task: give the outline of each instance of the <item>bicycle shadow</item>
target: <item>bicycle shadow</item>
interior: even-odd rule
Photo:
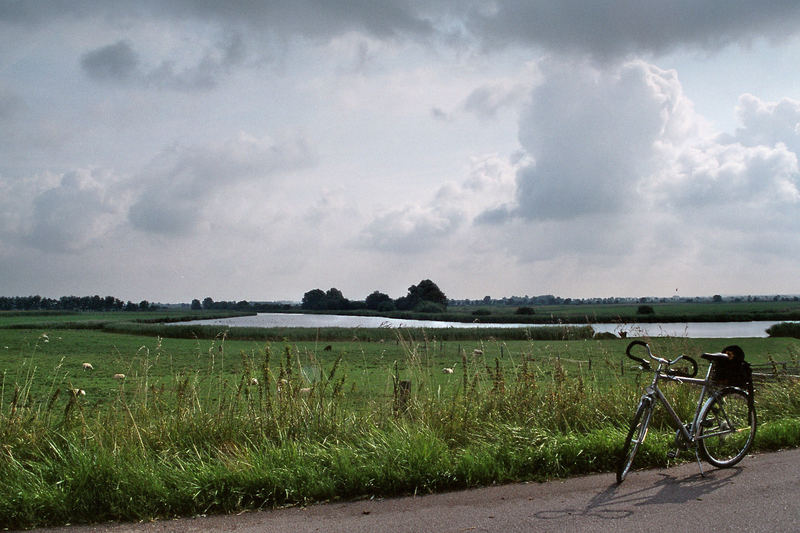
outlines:
[[[700,499],[733,482],[742,470],[738,467],[726,469],[719,469],[707,471],[704,476],[698,473],[690,476],[678,476],[664,472],[656,473],[660,478],[657,482],[646,487],[633,488],[630,483],[626,486],[615,483],[590,499],[583,509],[568,508],[564,509],[539,511],[533,515],[540,519],[550,519],[586,516],[609,519],[619,519],[629,517],[635,514],[635,507],[660,504],[678,504]]]

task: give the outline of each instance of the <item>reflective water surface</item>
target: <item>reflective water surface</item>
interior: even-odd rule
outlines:
[[[256,315],[223,319],[200,320],[175,324],[223,325],[233,327],[299,327],[320,328],[331,327],[354,328],[400,327],[417,328],[436,328],[539,327],[544,325],[522,324],[500,324],[487,322],[463,323],[459,322],[431,321],[336,315],[272,313],[260,313]],[[590,324],[596,332],[607,332],[618,333],[623,330],[631,336],[670,336],[696,338],[721,338],[766,337],[766,329],[775,323],[771,321],[755,321],[749,322],[658,323],[638,324],[622,324],[604,323]],[[580,327],[586,324],[572,324]]]

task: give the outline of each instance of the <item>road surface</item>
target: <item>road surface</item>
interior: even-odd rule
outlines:
[[[666,469],[632,472],[621,486],[616,485],[614,474],[601,474],[545,483],[523,483],[417,497],[396,498],[317,505],[301,508],[131,524],[109,524],[34,530],[49,533],[128,533],[235,531],[239,533],[270,532],[381,532],[439,532],[454,533],[554,531],[596,531],[620,533],[631,531],[800,531],[800,449],[746,457],[736,468],[715,470],[704,462],[705,477],[700,477],[697,462]]]

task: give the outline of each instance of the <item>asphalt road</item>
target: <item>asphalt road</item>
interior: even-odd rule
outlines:
[[[328,504],[227,516],[200,517],[147,523],[65,527],[36,530],[51,533],[86,533],[235,531],[240,533],[263,532],[453,532],[610,531],[615,533],[649,531],[800,531],[800,449],[747,457],[736,468],[716,470],[704,463],[705,477],[700,476],[697,462],[666,469],[634,472],[618,487],[613,474],[602,474],[545,483],[528,483],[499,486],[434,495]]]

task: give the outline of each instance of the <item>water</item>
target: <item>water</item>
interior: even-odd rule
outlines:
[[[232,327],[248,327],[265,328],[288,327],[323,328],[333,327],[350,328],[377,328],[381,327],[394,328],[434,328],[541,327],[547,324],[521,324],[469,323],[438,321],[428,321],[371,317],[334,315],[271,313],[260,313],[256,315],[221,319],[199,320],[174,324],[216,325]],[[603,323],[591,324],[596,332],[609,332],[617,334],[621,331],[627,332],[629,336],[667,336],[697,338],[723,338],[768,337],[765,330],[776,322],[770,321],[754,321],[750,322],[706,322],[627,324]],[[586,324],[571,324],[575,326],[582,326]]]

